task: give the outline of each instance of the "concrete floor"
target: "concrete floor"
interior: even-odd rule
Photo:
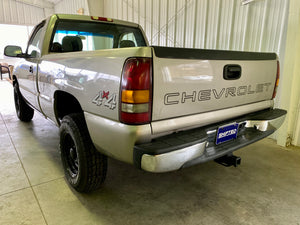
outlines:
[[[189,224],[274,224],[300,225],[300,148],[284,148],[277,146],[271,139],[266,139],[236,152],[242,159],[242,165],[237,168],[226,168],[213,162],[203,164],[175,172],[163,174],[152,174],[138,170],[131,166],[114,160],[109,160],[108,174],[106,182],[102,189],[90,194],[80,194],[72,190],[65,181],[58,151],[58,128],[37,113],[32,122],[26,124],[19,121],[15,114],[11,84],[3,80],[0,84],[0,200],[0,225],[23,224],[37,225],[50,224],[57,225],[78,224],[82,225],[101,224],[113,225],[118,224],[138,225],[147,224],[164,225]]]

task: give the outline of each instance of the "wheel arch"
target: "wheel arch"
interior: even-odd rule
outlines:
[[[12,80],[13,84],[12,82],[13,86],[14,86],[19,83],[18,82],[16,75],[12,75]]]
[[[57,123],[59,126],[61,123],[61,119],[62,121],[63,117],[72,113],[83,113],[82,107],[76,97],[71,94],[64,91],[58,90],[54,93],[54,110]]]

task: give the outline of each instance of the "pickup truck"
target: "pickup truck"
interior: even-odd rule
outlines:
[[[144,32],[138,24],[101,17],[55,14],[44,20],[34,28],[25,52],[18,46],[5,46],[5,56],[22,58],[15,66],[13,73],[14,98],[17,116],[21,121],[28,122],[33,118],[34,109],[59,126],[60,140],[60,153],[66,178],[73,188],[80,192],[88,192],[99,188],[105,179],[107,170],[107,156],[121,161],[135,165],[139,169],[156,173],[173,171],[212,160],[228,166],[240,164],[240,158],[233,155],[234,151],[268,136],[281,126],[285,118],[286,111],[274,108],[273,101],[279,81],[279,62],[276,53],[265,53],[195,49],[149,46]]]

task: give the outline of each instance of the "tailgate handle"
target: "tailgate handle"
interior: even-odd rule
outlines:
[[[241,74],[242,70],[240,65],[234,64],[227,64],[229,65],[225,65],[223,71],[223,78],[226,80],[235,80],[240,78],[241,76]]]

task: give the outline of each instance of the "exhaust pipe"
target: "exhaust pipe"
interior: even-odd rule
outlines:
[[[236,167],[241,164],[241,158],[232,154],[228,154],[214,160],[216,162],[226,167],[228,167],[232,166]]]

